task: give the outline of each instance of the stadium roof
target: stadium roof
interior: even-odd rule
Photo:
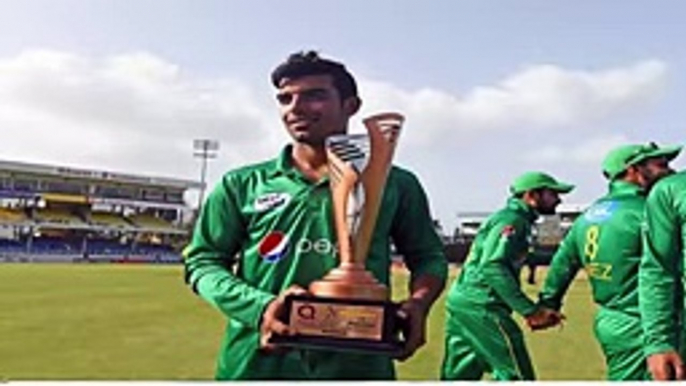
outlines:
[[[556,209],[556,214],[577,214],[582,212],[589,206],[588,204],[570,203],[561,203]],[[458,212],[456,215],[457,218],[466,221],[471,221],[475,220],[484,219],[491,215],[495,210],[491,211],[470,211]]]
[[[39,164],[28,163],[15,161],[0,160],[0,172],[9,172],[31,174],[42,176],[51,176],[80,179],[98,182],[113,182],[123,184],[128,184],[158,186],[183,189],[194,188],[198,189],[202,188],[202,184],[198,181],[164,177],[155,177],[108,171],[96,170],[63,166]]]

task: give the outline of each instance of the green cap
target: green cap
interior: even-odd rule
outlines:
[[[652,142],[648,144],[638,144],[626,145],[618,147],[609,152],[602,164],[603,173],[611,180],[615,179],[619,175],[633,165],[652,158],[666,157],[670,161],[676,157],[680,152],[683,146],[670,146],[660,147]]]
[[[543,188],[550,189],[559,193],[569,193],[574,187],[574,185],[569,184],[558,181],[546,173],[533,171],[525,173],[516,178],[510,187],[511,193],[515,195],[531,190]]]

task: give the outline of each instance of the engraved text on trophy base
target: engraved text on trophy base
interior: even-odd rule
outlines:
[[[382,340],[383,334],[384,308],[358,305],[312,302],[298,300],[293,302],[291,309],[290,324],[296,328],[299,334],[307,335],[351,339],[362,339],[378,341]]]

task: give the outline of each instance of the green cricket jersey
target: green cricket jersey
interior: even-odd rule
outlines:
[[[481,225],[459,277],[453,283],[449,292],[447,302],[448,307],[460,307],[460,299],[465,299],[473,303],[482,304],[490,308],[504,310],[509,313],[513,310],[522,315],[528,315],[536,311],[537,305],[521,291],[519,277],[520,269],[529,252],[531,226],[537,217],[536,213],[519,198],[510,198],[505,208],[493,214]]]
[[[645,339],[645,350],[647,355],[672,350],[681,351],[682,356],[686,357],[684,322],[684,285],[686,278],[684,248],[686,244],[686,184],[686,170],[664,178],[653,187],[648,197],[646,207],[646,226],[644,234],[644,252],[639,271],[639,290],[640,308]]]
[[[184,252],[187,281],[198,294],[217,308],[229,318],[218,361],[217,379],[394,378],[392,362],[388,357],[367,355],[339,354],[325,351],[304,353],[293,349],[287,354],[265,354],[259,350],[259,322],[264,308],[279,293],[294,284],[306,287],[313,281],[321,278],[338,264],[328,178],[316,183],[307,180],[292,164],[290,145],[274,160],[228,172],[208,197],[199,217],[191,242]],[[394,243],[414,277],[427,274],[446,279],[447,267],[442,244],[433,227],[425,193],[414,174],[394,166],[390,171],[366,266],[381,283],[388,284],[391,259],[390,240]]]
[[[638,317],[638,268],[642,253],[641,238],[641,229],[644,218],[645,197],[644,190],[638,185],[622,181],[612,181],[609,187],[609,193],[595,202],[577,218],[552,259],[540,297],[541,303],[555,309],[560,309],[563,297],[579,269],[584,269],[590,281],[594,302],[600,306],[627,313]]]

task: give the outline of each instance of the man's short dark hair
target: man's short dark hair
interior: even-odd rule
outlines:
[[[322,58],[314,51],[308,51],[291,54],[286,61],[275,68],[271,75],[271,80],[274,87],[278,88],[284,79],[295,79],[306,76],[319,75],[330,75],[333,79],[333,84],[340,95],[342,100],[352,97],[358,97],[358,93],[356,81],[344,65],[338,62]]]

